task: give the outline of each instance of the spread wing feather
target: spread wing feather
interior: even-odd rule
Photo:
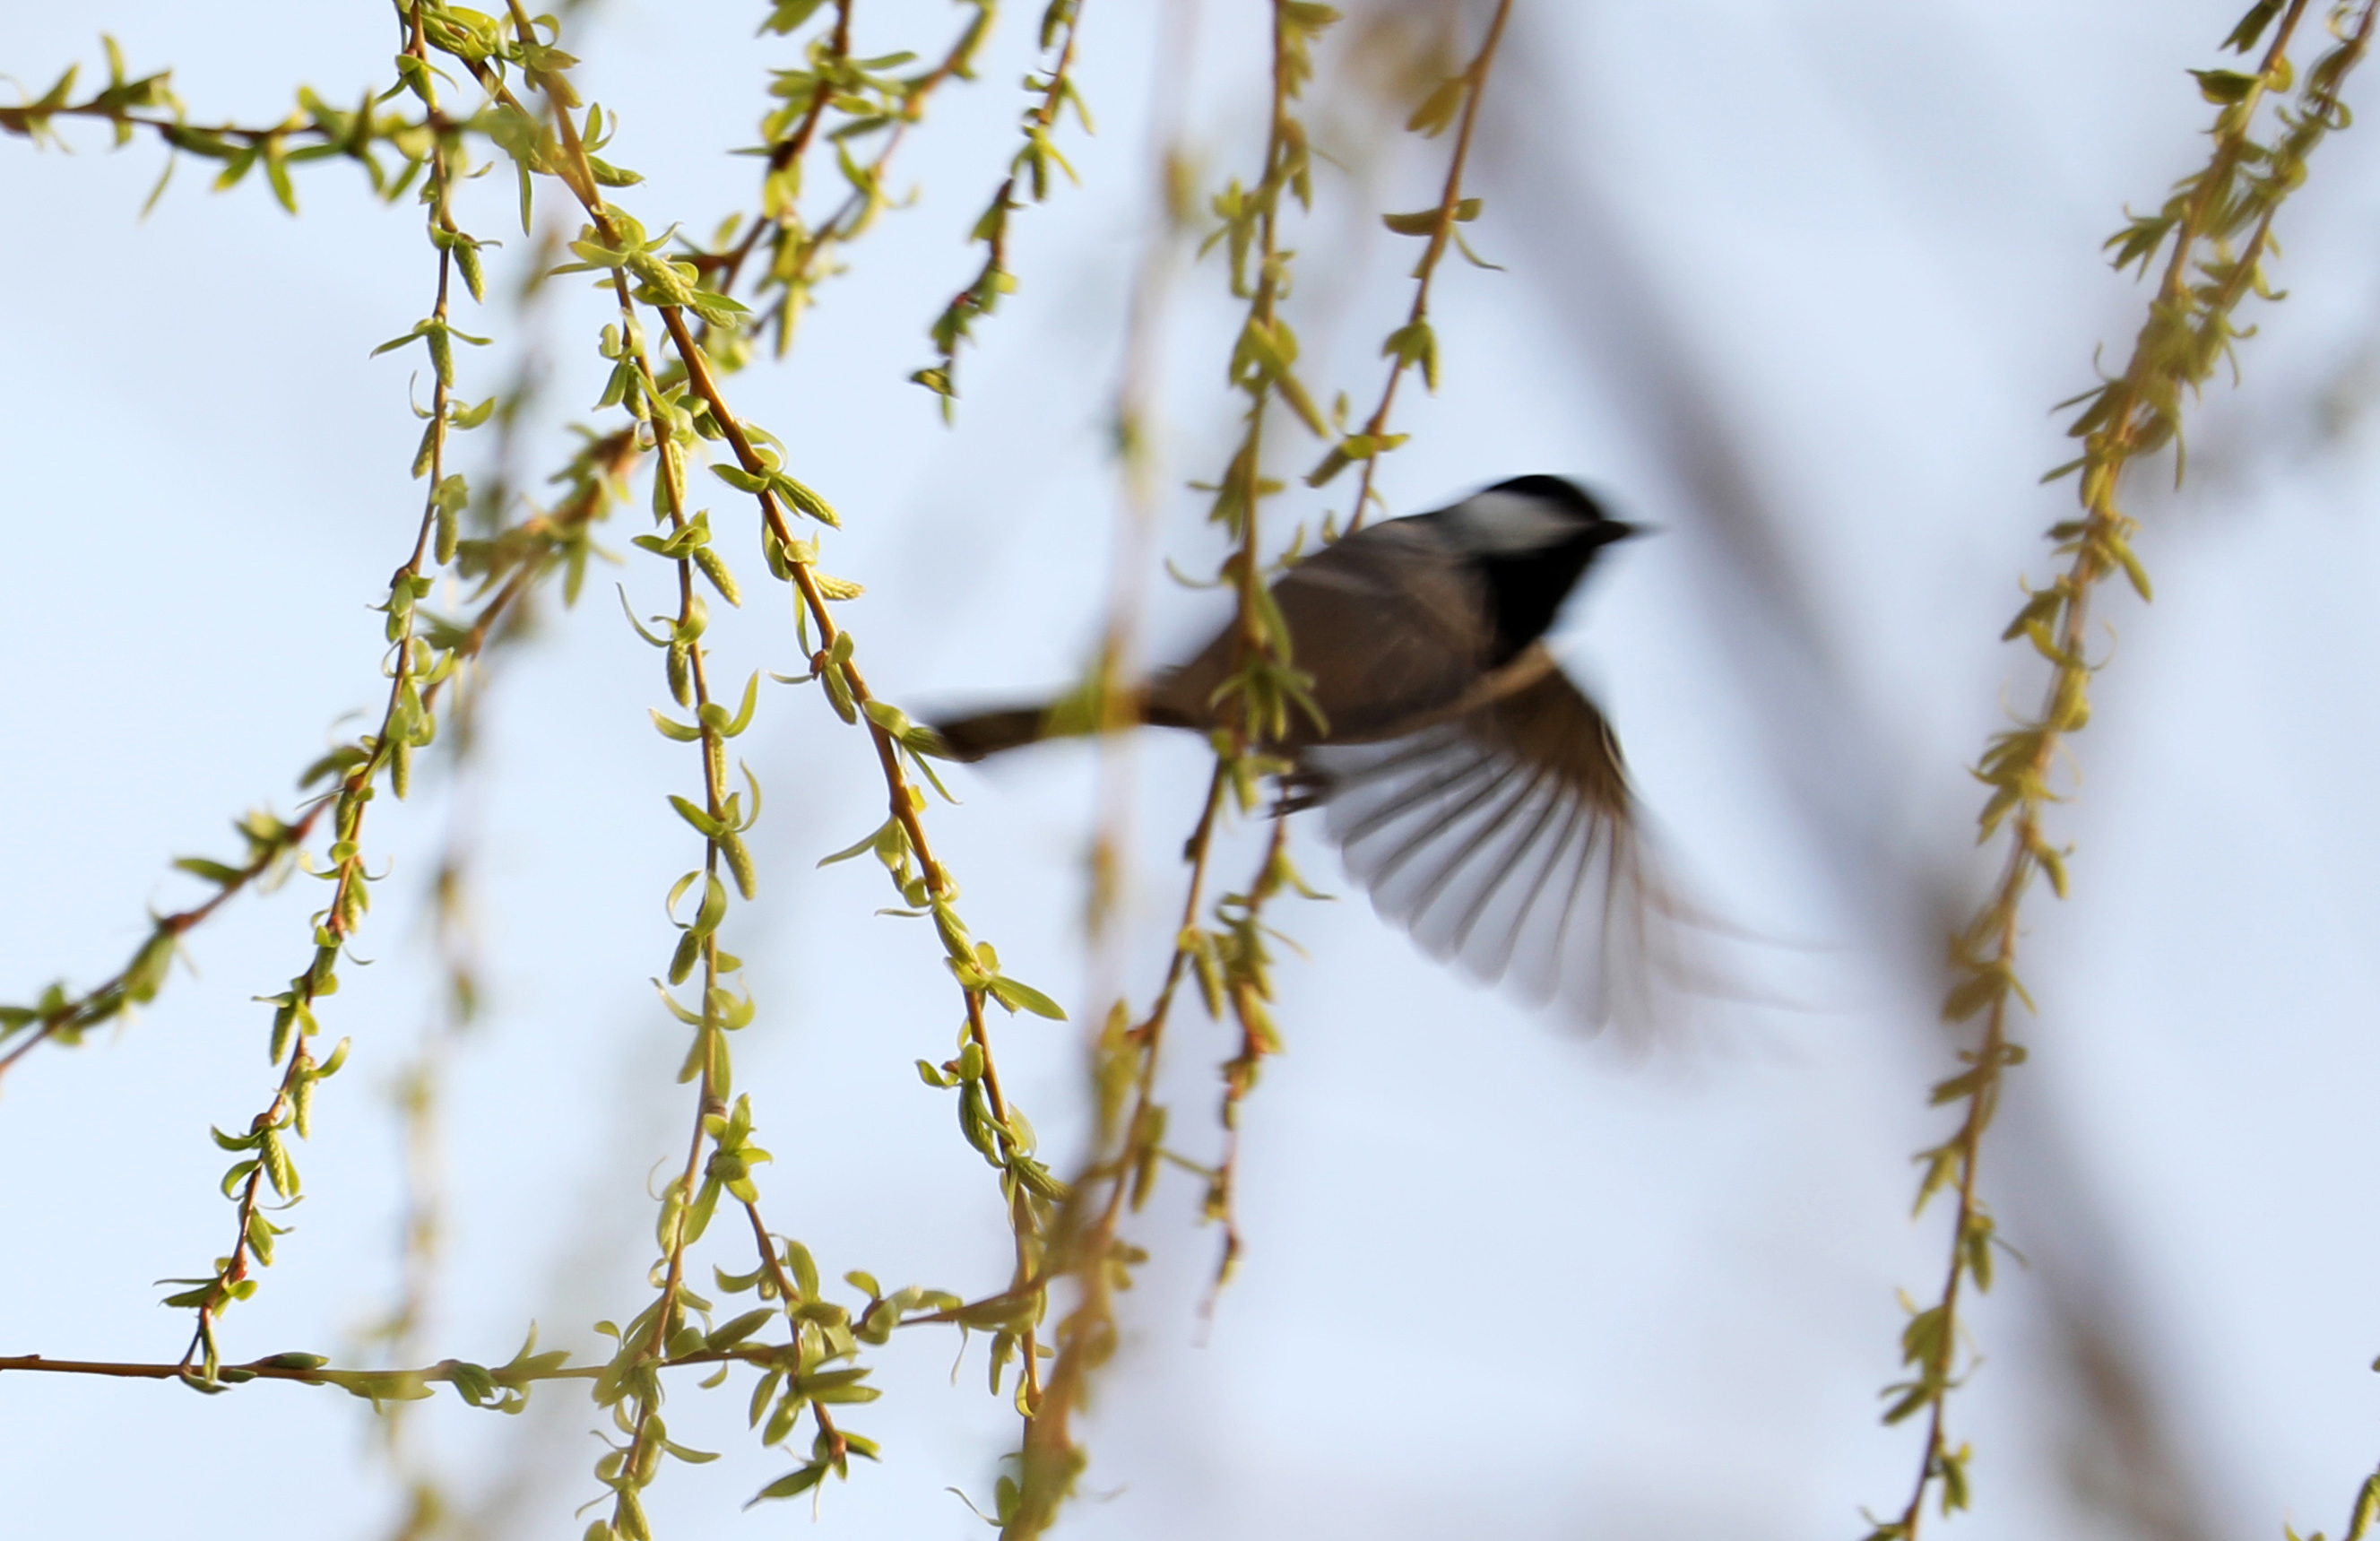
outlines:
[[[1328,831],[1342,846],[1349,873],[1367,889],[1378,912],[1405,928],[1432,957],[1455,960],[1483,982],[1504,982],[1540,1003],[1560,997],[1592,1027],[1614,1021],[1643,1027],[1655,1013],[1655,981],[1674,974],[1677,909],[1646,870],[1620,751],[1602,714],[1559,670],[1547,669],[1525,686],[1468,712],[1386,743],[1318,746],[1303,755],[1311,800],[1325,803]]]

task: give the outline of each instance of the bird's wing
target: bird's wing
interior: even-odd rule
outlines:
[[[1380,914],[1407,929],[1434,958],[1454,958],[1483,982],[1506,982],[1538,1002],[1560,998],[1596,1028],[1615,1019],[1633,1027],[1649,1025],[1677,942],[1679,911],[1647,870],[1620,750],[1602,712],[1537,649],[1507,694],[1402,736],[1370,745],[1318,746],[1305,753],[1309,799],[1326,804],[1327,829]]]
[[[1482,582],[1475,573],[1449,558],[1432,532],[1397,521],[1369,528],[1301,561],[1275,583],[1270,592],[1291,637],[1291,666],[1309,677],[1308,692],[1335,742],[1370,740],[1456,700],[1479,682],[1488,645]],[[1152,719],[1183,726],[1211,722],[1211,694],[1228,679],[1235,647],[1229,629],[1190,662],[1152,683]],[[1286,746],[1298,747],[1323,736],[1304,714],[1293,712]]]

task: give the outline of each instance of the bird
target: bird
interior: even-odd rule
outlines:
[[[1651,869],[1618,738],[1602,710],[1562,670],[1544,639],[1565,602],[1608,548],[1640,533],[1570,479],[1540,474],[1503,479],[1437,510],[1366,525],[1295,562],[1269,587],[1309,710],[1293,709],[1265,747],[1287,761],[1278,817],[1318,807],[1347,868],[1382,916],[1408,931],[1425,953],[1541,1004],[1563,999],[1590,1028],[1647,1013],[1647,988],[1665,968],[1683,910]],[[1139,719],[1151,725],[1214,733],[1240,711],[1223,688],[1241,667],[1244,647],[1232,624],[1184,663],[1156,673],[1138,695]],[[1050,704],[979,711],[934,724],[952,758],[972,761],[1093,725]]]

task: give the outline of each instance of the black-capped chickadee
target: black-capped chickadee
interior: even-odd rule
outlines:
[[[1290,711],[1288,732],[1269,746],[1293,761],[1280,811],[1323,806],[1329,832],[1380,914],[1404,927],[1431,956],[1457,959],[1484,982],[1508,981],[1539,1001],[1564,997],[1593,1025],[1638,1013],[1658,949],[1649,924],[1678,913],[1646,875],[1620,747],[1601,711],[1562,672],[1542,639],[1563,602],[1605,547],[1636,533],[1567,479],[1536,474],[1506,480],[1434,512],[1373,524],[1296,563],[1270,588],[1316,712]],[[1220,723],[1220,690],[1235,668],[1236,632],[1228,626],[1192,660],[1150,680],[1141,704],[1147,723],[1209,732]],[[1038,740],[1054,731],[1048,706],[982,712],[937,724],[954,757],[968,761]]]

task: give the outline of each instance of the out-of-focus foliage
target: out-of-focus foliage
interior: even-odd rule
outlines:
[[[376,611],[384,647],[378,713],[300,775],[298,809],[243,817],[237,857],[175,863],[215,891],[200,904],[152,918],[124,968],[99,985],[0,1008],[0,1074],[155,999],[184,935],[238,895],[301,874],[324,885],[296,975],[265,994],[269,1077],[253,1113],[214,1132],[231,1245],[163,1296],[190,1317],[180,1357],[146,1364],[0,1358],[0,1370],[175,1380],[209,1396],[262,1379],[342,1387],[400,1428],[403,1407],[448,1386],[470,1406],[518,1414],[539,1385],[565,1381],[609,1414],[588,1537],[650,1537],[646,1497],[667,1465],[715,1459],[670,1437],[665,1388],[738,1384],[756,1439],[787,1463],[750,1501],[818,1495],[880,1447],[844,1420],[880,1396],[870,1354],[914,1328],[985,1336],[988,1389],[1018,1416],[1017,1442],[982,1510],[1005,1537],[1038,1536],[1059,1520],[1089,1462],[1078,1417],[1120,1339],[1115,1303],[1150,1251],[1124,1231],[1169,1166],[1190,1174],[1222,1236],[1217,1290],[1238,1260],[1239,1115],[1285,1035],[1275,1016],[1273,899],[1306,892],[1276,820],[1248,879],[1209,902],[1220,827],[1260,815],[1290,721],[1316,710],[1267,582],[1309,539],[1264,528],[1282,431],[1322,441],[1303,479],[1318,490],[1357,469],[1344,529],[1382,505],[1375,472],[1409,437],[1393,426],[1401,382],[1441,383],[1431,286],[1450,249],[1488,269],[1463,231],[1486,212],[1463,177],[1514,0],[1445,7],[1464,48],[1399,109],[1443,167],[1434,205],[1378,213],[1388,231],[1423,243],[1371,410],[1322,400],[1286,309],[1298,271],[1293,236],[1327,169],[1300,113],[1341,16],[1313,0],[1269,0],[1260,164],[1193,199],[1183,155],[1166,154],[1163,243],[1196,226],[1209,274],[1239,303],[1224,378],[1239,432],[1203,490],[1228,549],[1210,579],[1233,596],[1235,649],[1204,798],[1187,819],[1187,883],[1167,962],[1139,1007],[1119,994],[1088,1043],[1094,1147],[1078,1170],[1057,1171],[1000,1076],[994,1025],[1065,1013],[970,928],[927,824],[945,746],[868,685],[841,609],[864,589],[820,566],[822,546],[868,499],[821,493],[781,436],[736,408],[730,386],[761,354],[790,355],[805,309],[898,201],[889,174],[944,89],[971,81],[1001,7],[970,0],[912,47],[861,56],[852,0],[781,0],[759,22],[760,46],[796,53],[769,77],[753,203],[689,238],[682,211],[651,207],[612,115],[582,94],[571,18],[395,0],[398,52],[382,85],[341,107],[305,89],[277,123],[193,123],[167,72],[135,77],[110,39],[104,84],[84,90],[77,68],[0,115],[0,131],[56,146],[81,122],[164,149],[164,174],[193,159],[227,192],[254,174],[293,216],[304,167],[350,163],[379,199],[423,211],[425,312],[379,352],[418,356],[430,376],[410,474],[423,492]],[[654,943],[656,1011],[685,1029],[686,1156],[658,1182],[648,1292],[597,1327],[614,1346],[600,1365],[538,1349],[533,1327],[511,1361],[364,1370],[301,1352],[239,1360],[222,1352],[226,1312],[254,1295],[284,1237],[321,1088],[349,1059],[347,1040],[317,1055],[324,1018],[370,910],[375,802],[407,798],[420,752],[466,738],[478,682],[538,598],[580,599],[600,526],[640,503],[649,519],[617,592],[629,625],[663,663],[655,732],[692,753],[669,808],[688,844]],[[2248,334],[2233,316],[2265,283],[2276,217],[2325,135],[2349,124],[2341,88],[2363,56],[2380,4],[2339,5],[2317,50],[2301,46],[2307,0],[2259,0],[2225,42],[2256,68],[2193,71],[2216,115],[2207,164],[2108,241],[2117,264],[2157,280],[2125,367],[2072,402],[2080,512],[2048,532],[2063,565],[2008,627],[2049,666],[2045,704],[1986,749],[1982,838],[2005,842],[2001,877],[1951,948],[1958,977],[1943,1014],[1981,1027],[1932,1101],[1960,1110],[1953,1134],[1920,1154],[1919,1209],[1946,1191],[1957,1201],[1944,1283],[1907,1321],[1885,1421],[1923,1420],[1920,1472],[1904,1507],[1874,1523],[1872,1541],[1913,1541],[1930,1498],[1945,1515],[1970,1504],[1969,1453],[1944,1427],[1961,1370],[1962,1290],[1989,1288],[1998,1238],[1976,1182],[2004,1072],[2024,1060],[2009,1029],[2022,900],[2036,875],[2065,892],[2067,855],[2044,827],[2058,751],[2089,720],[2088,600],[2114,574],[2150,593],[2118,486],[2132,462],[2180,443],[2182,408]],[[762,1013],[720,932],[767,876],[752,847],[764,788],[730,744],[811,685],[882,784],[883,819],[820,863],[875,861],[960,1022],[949,1058],[915,1066],[991,1176],[1010,1241],[1004,1276],[954,1290],[831,1269],[763,1215],[762,1111],[735,1079],[735,1036]],[[604,294],[603,389],[541,507],[503,479],[461,469],[471,432],[508,433],[533,386],[466,389],[474,348],[501,324],[457,192],[486,172],[510,190],[523,235],[567,209],[569,261],[544,262],[541,280],[577,274]],[[955,412],[960,352],[1017,284],[1010,222],[1073,184],[1065,109],[1092,128],[1075,73],[1088,0],[1047,0],[1005,168],[970,232],[977,271],[944,304],[919,304],[934,361],[908,375]],[[1217,1098],[1220,1158],[1185,1154],[1158,1082],[1168,1021],[1184,985],[1238,1039]],[[715,654],[710,605],[781,600],[802,662],[791,675]],[[456,1031],[475,1010],[465,837],[439,873],[440,948]],[[1099,663],[1067,706],[1086,730],[1135,720],[1120,613]],[[417,1143],[434,1146],[440,1059],[432,1047],[402,1090]],[[407,1234],[418,1261],[436,1248],[435,1184],[421,1175]],[[407,1353],[421,1346],[419,1300],[410,1293],[381,1335]],[[434,1477],[418,1473],[408,1534],[428,1534],[438,1508]],[[1141,427],[1129,399],[1117,412],[1127,477],[1140,473]],[[2350,1541],[2380,1513],[2378,1477],[2353,1505]],[[468,598],[460,615],[425,608],[444,579]]]

